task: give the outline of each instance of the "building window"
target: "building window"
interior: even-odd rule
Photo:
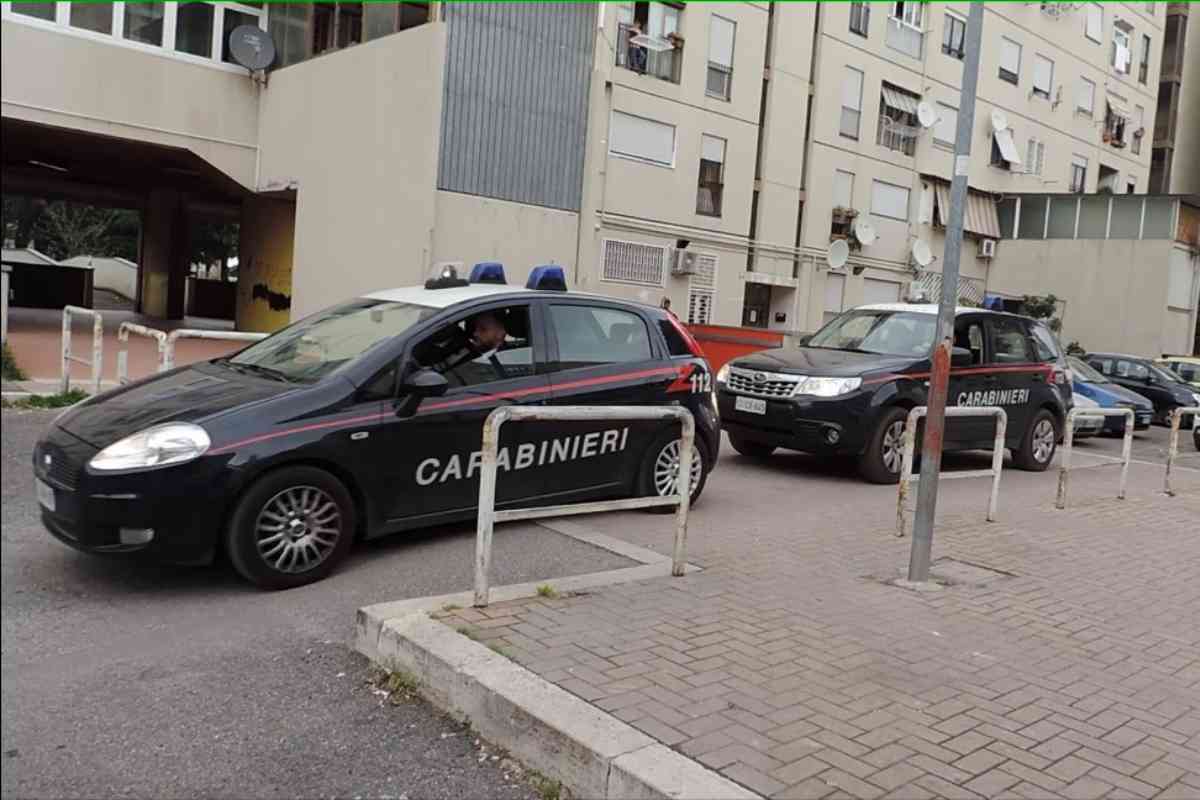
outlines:
[[[1130,32],[1126,30],[1118,23],[1113,30],[1113,40],[1111,56],[1111,63],[1115,71],[1122,74],[1129,74],[1132,57],[1132,48]]]
[[[1077,98],[1076,110],[1090,117],[1094,114],[1095,83],[1082,77]]]
[[[855,176],[851,171],[835,170],[833,188],[833,202],[835,208],[853,209],[853,188]]]
[[[165,9],[163,2],[140,3],[134,2],[126,2],[124,6],[124,19],[123,34],[125,39],[155,46],[162,46],[163,42]]]
[[[1022,48],[1020,44],[1007,38],[1001,38],[1001,47],[999,73],[999,78],[1013,84],[1019,84],[1021,53]]]
[[[1033,95],[1047,100],[1051,97],[1053,82],[1054,61],[1039,54],[1035,54],[1033,73]]]
[[[849,31],[864,37],[868,37],[870,9],[870,4],[867,2],[852,2],[850,6]]]
[[[1089,39],[1097,43],[1102,43],[1102,38],[1104,12],[1102,5],[1095,2],[1090,2],[1086,8],[1085,36]]]
[[[1142,35],[1141,40],[1141,49],[1139,62],[1138,81],[1143,85],[1147,84],[1150,58],[1151,44],[1151,38],[1147,35]]]
[[[1145,134],[1144,122],[1145,112],[1143,106],[1137,105],[1134,112],[1135,126],[1132,136],[1131,143],[1131,152],[1135,155],[1140,155],[1142,147],[1142,140]]]
[[[723,171],[726,143],[724,139],[702,134],[702,150],[699,170],[697,204],[697,213],[717,217],[721,216],[722,208]]]
[[[706,85],[706,92],[708,96],[728,101],[731,96],[731,87],[736,23],[713,14],[710,24],[709,52]]]
[[[72,2],[68,4],[69,10],[69,24],[74,27],[99,33],[112,34],[113,18],[113,3]]]
[[[1070,170],[1069,192],[1076,193],[1084,193],[1086,188],[1086,182],[1088,162],[1087,158],[1081,156],[1075,155],[1072,159]]]
[[[611,119],[609,138],[609,153],[662,166],[674,167],[676,126],[614,110]]]
[[[659,286],[663,284],[666,248],[658,246],[634,242],[606,239],[603,243],[602,280],[612,282]]]
[[[921,59],[924,39],[923,24],[924,3],[911,0],[903,0],[893,3],[886,30],[885,42],[889,47],[916,59]]]
[[[944,25],[942,47],[943,53],[959,60],[963,60],[965,53],[965,36],[966,22],[960,17],[952,13],[947,12],[944,17]]]
[[[863,81],[863,72],[847,66],[843,84],[843,94],[840,127],[840,135],[857,140],[859,136],[861,113]]]
[[[1013,133],[1011,128],[1006,128],[1002,130],[994,130],[990,159],[990,165],[1005,170],[1011,170],[1014,166],[1020,167],[1023,162],[1013,140]]]
[[[902,24],[907,25],[918,30],[922,30],[923,14],[923,3],[912,0],[897,0],[893,5],[892,17]]]
[[[871,214],[887,218],[903,221],[907,221],[910,192],[909,188],[876,180],[872,184]]]
[[[678,34],[682,9],[673,5],[657,2],[618,3],[618,32],[616,65],[670,82],[678,83],[683,50],[683,40]],[[670,45],[667,49],[652,50],[634,42],[634,37],[647,36]]]
[[[880,111],[877,135],[877,144],[910,156],[914,155],[917,138],[920,128],[916,113],[919,96],[885,82],[881,89]]]
[[[56,3],[50,2],[13,2],[10,4],[12,13],[53,22],[56,17]]]
[[[332,50],[345,48],[363,42],[363,3],[322,2],[313,4],[311,52],[313,56]]]
[[[1045,150],[1045,143],[1032,137],[1028,142],[1025,164],[1025,174],[1040,175],[1043,173]]]
[[[1127,179],[1126,194],[1136,194],[1136,179],[1132,178]]]
[[[1125,146],[1125,141],[1128,118],[1128,111],[1109,102],[1107,106],[1104,128],[1102,138],[1105,143],[1118,148]]]
[[[940,144],[953,148],[956,142],[958,109],[938,102],[938,119],[935,124],[933,136],[935,144]]]
[[[710,254],[697,254],[694,273],[689,277],[688,298],[688,323],[704,325],[712,323],[717,271],[717,258]]]
[[[179,3],[176,14],[175,51],[211,58],[215,15],[214,6],[208,3]]]

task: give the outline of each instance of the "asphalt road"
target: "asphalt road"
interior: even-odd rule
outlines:
[[[367,662],[349,648],[355,608],[371,603],[469,589],[474,532],[469,525],[362,546],[333,577],[315,585],[281,593],[262,593],[243,584],[224,564],[202,569],[166,568],[91,557],[70,550],[45,534],[38,521],[29,462],[33,442],[55,413],[5,410],[2,416],[2,675],[3,797],[291,797],[528,798],[537,793],[488,747],[482,752],[468,731],[417,700],[394,706],[369,686]],[[493,579],[497,585],[630,566],[626,559],[535,526],[506,526],[497,533]]]

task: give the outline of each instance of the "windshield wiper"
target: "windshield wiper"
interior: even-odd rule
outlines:
[[[226,364],[236,370],[258,375],[287,383],[294,383],[295,381],[282,371],[272,368],[252,363],[235,362],[226,360]]]

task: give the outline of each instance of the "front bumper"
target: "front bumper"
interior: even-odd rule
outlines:
[[[205,459],[157,470],[119,475],[96,475],[87,471],[86,464],[97,449],[60,429],[53,427],[34,449],[34,475],[53,491],[53,510],[41,505],[43,527],[58,540],[80,551],[99,554],[122,554],[139,553],[164,562],[190,564],[211,562],[224,513],[227,480],[222,480],[223,469]],[[153,531],[148,541],[146,531]]]
[[[871,430],[871,414],[870,393],[858,390],[836,398],[797,397],[793,398],[765,398],[736,394],[721,386],[717,396],[722,428],[730,434],[751,441],[814,454],[858,454],[865,448],[867,432]],[[766,409],[764,415],[735,409],[736,398],[742,396],[765,401]]]

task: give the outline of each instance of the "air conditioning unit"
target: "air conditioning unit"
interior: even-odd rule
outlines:
[[[978,257],[986,259],[994,258],[996,253],[997,241],[993,239],[981,239],[978,244]]]
[[[688,250],[680,249],[675,249],[672,254],[671,267],[671,275],[686,276],[695,274],[697,270],[697,254]]]

